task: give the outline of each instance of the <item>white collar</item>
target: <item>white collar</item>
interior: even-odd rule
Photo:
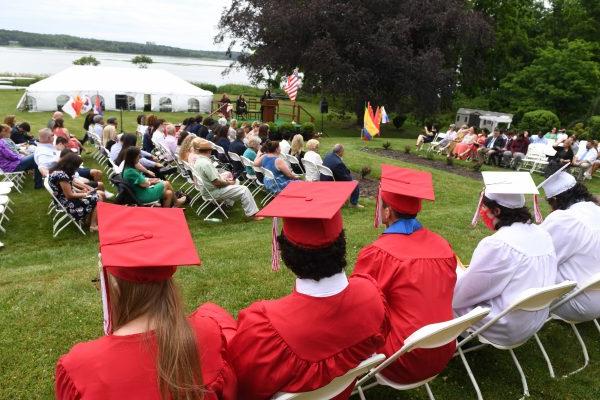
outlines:
[[[324,278],[318,281],[310,279],[304,279],[296,278],[296,292],[313,297],[327,297],[335,295],[343,291],[349,284],[346,274],[343,271],[327,278]]]

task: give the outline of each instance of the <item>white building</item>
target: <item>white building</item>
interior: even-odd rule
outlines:
[[[195,86],[188,82],[166,71],[157,69],[123,68],[95,66],[73,66],[67,69],[29,86],[17,105],[17,109],[25,109],[31,111],[53,111],[65,104],[69,97],[77,95],[88,95],[95,104],[95,99],[98,95],[103,106],[106,110],[115,110],[119,109],[145,111],[202,112],[210,112],[213,93]]]

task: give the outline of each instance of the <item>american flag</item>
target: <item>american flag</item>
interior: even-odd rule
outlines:
[[[298,90],[300,86],[300,79],[298,73],[298,68],[296,68],[291,75],[287,77],[287,82],[284,88],[284,90],[288,95],[291,101],[295,101],[296,99]]]

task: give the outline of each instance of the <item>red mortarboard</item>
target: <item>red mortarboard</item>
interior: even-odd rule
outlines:
[[[415,215],[421,210],[421,202],[423,199],[433,201],[435,198],[431,173],[404,168],[397,167],[383,164],[382,168],[379,192],[379,197],[394,210],[400,213]],[[376,220],[375,225],[377,228],[380,215],[381,200],[378,199],[378,205],[376,209]]]
[[[142,283],[168,280],[175,273],[177,266],[188,265],[199,265],[201,262],[190,233],[184,214],[182,209],[128,207],[101,202],[97,206],[100,248],[102,269],[101,278],[105,333],[109,334],[112,330],[106,272],[125,280]]]
[[[317,248],[324,247],[334,242],[340,234],[343,228],[343,223],[340,210],[358,183],[350,180],[350,182],[292,182],[264,208],[256,215],[266,217],[283,217],[283,232],[289,241],[300,246],[310,248]],[[277,270],[279,257],[274,236],[274,266]],[[278,235],[275,218],[273,236]]]

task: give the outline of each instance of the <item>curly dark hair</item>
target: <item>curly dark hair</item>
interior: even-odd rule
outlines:
[[[314,249],[296,245],[290,242],[283,233],[278,237],[282,258],[286,265],[298,278],[305,279],[312,279],[317,281],[334,275],[344,270],[347,264],[346,259],[346,242],[344,230],[342,231],[336,240],[330,245],[326,247]]]
[[[530,223],[533,219],[532,215],[527,207],[513,209],[502,206],[496,202],[484,196],[483,201],[483,205],[484,205],[491,210],[497,209],[501,210],[500,211],[499,215],[495,216],[500,220],[495,224],[495,229],[498,230],[503,227],[510,226],[515,223]]]
[[[553,210],[566,210],[574,204],[580,202],[592,202],[599,205],[598,201],[588,190],[586,186],[578,182],[575,186],[570,189],[563,192],[547,200]]]

